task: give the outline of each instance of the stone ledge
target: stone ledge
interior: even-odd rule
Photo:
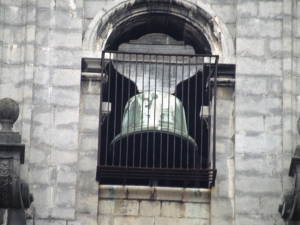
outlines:
[[[129,186],[107,185],[99,185],[99,199],[136,199],[140,200],[142,199],[151,200],[170,201],[193,202],[210,203],[211,199],[211,189],[189,188],[182,188],[160,187],[134,186]]]

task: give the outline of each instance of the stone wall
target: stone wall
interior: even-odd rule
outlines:
[[[20,116],[13,130],[22,134],[22,141],[26,146],[26,154],[21,177],[29,182],[35,200],[28,212],[28,224],[45,224],[84,225],[126,222],[135,221],[138,225],[146,216],[150,223],[164,223],[185,224],[193,220],[198,223],[225,224],[285,224],[277,211],[283,195],[293,189],[292,179],[288,175],[290,159],[299,140],[296,130],[296,120],[299,115],[300,37],[300,0],[195,0],[181,1],[200,7],[215,19],[222,36],[221,40],[224,52],[221,61],[236,63],[236,88],[220,88],[218,95],[218,115],[217,162],[218,174],[215,188],[211,188],[211,203],[204,197],[204,204],[177,199],[182,194],[175,194],[173,199],[164,199],[168,194],[162,194],[162,199],[149,199],[149,192],[133,197],[123,196],[104,196],[112,187],[100,187],[100,199],[98,203],[98,186],[95,180],[97,149],[97,136],[99,97],[99,81],[81,79],[81,58],[88,56],[100,56],[100,51],[96,50],[88,51],[84,50],[82,41],[91,27],[97,27],[108,14],[127,1],[91,0],[0,0],[0,98],[9,97],[20,103]],[[193,214],[194,209],[202,211],[202,205],[210,206],[209,212],[200,218]],[[173,214],[169,214],[163,209],[167,206],[174,207]],[[128,202],[129,212],[121,211]],[[140,188],[135,194],[151,189]],[[122,207],[118,209],[112,207],[112,202]],[[143,211],[145,205],[154,210]]]
[[[210,190],[206,189],[195,189],[191,188],[187,189],[177,188],[149,187],[117,186],[100,185],[99,194],[98,224],[104,225],[115,224],[123,224],[140,225],[145,224],[154,225],[183,225],[187,224],[196,225],[206,225],[210,224]]]
[[[100,97],[100,84],[99,80],[87,79],[82,79],[81,84],[80,118],[79,129],[79,141],[78,164],[78,177],[76,197],[76,217],[82,224],[97,225],[98,193],[98,182],[96,182],[96,172],[98,148],[98,121]]]
[[[26,144],[26,153],[22,179],[28,180],[34,198],[34,202],[28,212],[28,218],[34,218],[35,224],[45,224],[46,220],[52,219],[56,220],[51,224],[57,224],[75,220],[75,203],[77,176],[77,165],[80,89],[80,81],[82,30],[82,1],[50,1],[32,0],[8,1],[2,0],[0,4],[1,56],[1,86],[0,98],[10,97],[16,100],[20,105],[21,113],[14,130],[20,132],[22,136],[22,142]],[[57,220],[65,222],[55,222]]]
[[[287,177],[290,158],[296,143],[294,136],[296,124],[294,118],[295,114],[292,94],[293,90],[291,67],[291,54],[292,10],[296,1],[237,1],[236,36],[236,85],[235,94],[236,98],[235,119],[235,127],[236,131],[235,138],[235,224],[284,224],[277,210],[281,200],[280,196],[291,189],[292,181]]]

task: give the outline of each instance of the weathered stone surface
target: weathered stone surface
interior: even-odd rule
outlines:
[[[77,175],[76,172],[75,167],[74,167],[61,166],[56,169],[57,178],[56,179],[57,185],[62,186],[67,186],[72,188],[72,187],[76,182]],[[60,165],[62,165],[61,163]]]
[[[282,147],[282,140],[280,139],[280,135],[275,136],[277,135],[259,134],[236,134],[235,137],[235,141],[237,142],[236,147],[236,152],[239,153],[243,153],[264,154],[277,154],[281,152],[280,148]],[[245,140],[242,143],[241,140]]]
[[[265,52],[265,40],[260,38],[237,38],[236,40],[237,50],[237,54],[243,56],[247,57],[248,56],[264,56]]]
[[[254,215],[240,214],[236,214],[236,220],[235,220],[237,224],[246,224],[244,223],[251,225],[259,224],[272,225],[275,223],[275,225],[278,221],[278,223],[282,223],[283,222],[281,218],[280,217],[279,212],[277,216],[277,214],[273,217],[265,215],[267,216],[265,216],[258,214]]]
[[[46,103],[45,105],[43,104],[35,106],[32,110],[32,124],[35,125],[42,125],[42,123],[45,128],[54,124],[54,110],[56,110],[45,102]],[[42,100],[43,99],[39,100],[37,96],[37,101],[43,103]]]
[[[35,219],[34,222],[35,225],[65,225],[68,223],[64,220],[58,220],[52,219],[54,220],[48,219]]]
[[[31,149],[30,150],[31,152],[35,152],[35,154],[31,154],[29,160],[31,163],[36,164],[41,164],[48,165],[50,157],[50,147],[46,145],[33,145],[35,144],[31,145]]]
[[[99,114],[99,109],[100,99],[99,95],[83,95],[82,113],[85,115],[94,115],[98,116]]]
[[[35,60],[34,64],[37,66],[46,66],[46,67],[51,65],[51,60],[48,59],[50,59],[51,49],[49,47],[45,46],[46,47],[36,47],[35,50]]]
[[[243,192],[244,193],[249,193],[250,192],[254,194],[277,194],[281,193],[282,190],[280,177],[276,176],[251,176],[242,174],[242,175],[236,173],[235,176],[236,176],[235,187],[235,191]]]
[[[69,146],[78,147],[78,131],[76,127],[74,128],[65,128],[53,127],[51,130],[51,136],[52,140],[54,140],[52,144],[54,145],[61,146]]]
[[[126,192],[127,198],[132,199],[148,199],[148,200],[152,198],[155,191],[155,189],[154,187],[140,186],[127,186],[126,188]],[[120,191],[122,191],[121,189]]]
[[[92,170],[94,171],[80,172],[77,175],[77,181],[78,179],[77,186],[77,193],[76,200],[77,208],[82,210],[86,210],[89,209],[91,213],[93,211],[97,211],[98,203],[98,186],[99,186],[95,179],[96,175],[96,169]],[[87,198],[91,199],[91,201],[86,201],[86,197]],[[97,201],[97,203],[94,202],[95,198]],[[82,205],[80,205],[81,203],[82,201]],[[82,212],[84,211],[79,211]]]
[[[243,194],[239,194],[236,199],[236,204],[239,205],[239,208],[235,209],[237,214],[241,214],[256,215],[260,214],[260,202],[261,200],[259,196],[251,196]]]
[[[97,214],[91,214],[81,213],[77,213],[76,216],[76,220],[80,222],[80,225],[98,225],[97,218]]]
[[[69,48],[73,49],[77,47],[79,49],[81,46],[82,39],[80,34],[79,36],[78,33],[74,32],[67,31],[63,32],[64,31],[51,30],[50,33],[51,47],[58,48]]]
[[[101,217],[103,216],[99,217],[99,221],[100,223],[105,225],[114,224],[126,224],[141,225],[145,224],[154,225],[154,217],[140,217],[126,216],[127,217],[116,216],[115,217],[109,216]]]
[[[50,165],[55,166],[63,165],[66,166],[76,166],[78,151],[77,153],[78,149],[77,148],[65,146],[54,146],[50,148],[51,152],[51,155],[49,161]]]
[[[37,26],[40,28],[48,28],[50,27],[51,13],[49,9],[38,9],[36,12],[36,16]]]
[[[212,8],[224,23],[235,23],[236,17],[235,5],[219,5],[215,4],[217,5],[212,5]]]
[[[76,69],[69,69],[53,68],[52,73],[52,84],[53,86],[68,87],[74,87],[78,88],[80,85],[81,76],[80,75],[80,70]]]
[[[82,80],[81,85],[81,93],[84,94],[95,94],[95,96],[96,94],[95,99],[97,95],[98,100],[99,98],[100,100],[100,82],[96,81],[93,81],[92,77],[90,80]]]
[[[71,107],[64,107],[56,106],[54,110],[54,125],[57,126],[72,127],[77,126],[79,119],[79,109],[75,107],[69,108]]]
[[[75,210],[74,208],[53,208],[51,214],[51,215],[53,218],[57,218],[69,220],[74,220]]]
[[[264,20],[256,18],[248,19],[240,18],[237,22],[238,26],[237,27],[237,34],[238,36],[251,37],[257,37],[258,35],[262,37],[266,37],[277,38],[282,37],[282,23],[279,22],[281,21],[276,21]]]
[[[210,203],[211,195],[211,191],[206,189],[194,189],[190,188],[192,189],[185,189],[183,190],[182,199],[181,201],[185,202],[189,202],[206,203]]]
[[[251,153],[243,154],[238,154],[238,152],[235,156],[236,158],[235,169],[240,173],[244,174],[244,175],[248,174],[259,175],[280,176],[282,172],[282,165],[281,158],[282,160],[282,155],[278,155],[274,154],[273,155],[265,154],[259,154],[259,155]]]
[[[45,29],[41,28],[40,29],[36,29],[36,33],[35,40],[36,44],[42,46],[48,46],[49,44],[50,38],[49,40],[50,36],[49,34],[50,30],[49,29]]]
[[[49,167],[46,165],[32,165],[34,164],[30,165],[29,182],[29,183],[39,185],[49,185],[50,180],[49,171]]]
[[[100,204],[99,205],[99,209],[98,209],[100,216],[101,214],[106,215],[112,215],[114,212],[114,207],[115,201],[113,200],[101,200]]]
[[[85,188],[82,192],[80,191],[79,190],[76,194],[76,212],[78,213],[93,214],[97,214],[98,198],[98,194],[97,190],[96,192],[89,193],[87,189],[86,191]],[[97,188],[97,183],[96,180],[94,186],[96,186]],[[79,178],[81,178],[80,175]]]
[[[236,69],[238,74],[245,75],[255,75],[257,76],[266,75],[274,77],[275,76],[281,76],[282,74],[282,64],[281,59],[260,58],[254,57],[256,58],[244,57],[237,57],[237,65]],[[255,68],[255,72],[254,72],[252,68]]]
[[[93,174],[95,170],[97,165],[96,163],[97,156],[97,152],[86,152],[81,155],[79,155],[78,164],[78,166],[82,172],[93,172]]]
[[[140,204],[140,215],[143,216],[160,216],[161,212],[161,204],[160,202],[156,202],[142,201]],[[150,209],[152,210],[149,210]]]
[[[85,1],[84,4],[84,14],[85,14],[87,18],[94,18],[99,11],[100,8],[101,10],[103,6],[105,1]]]
[[[156,190],[156,200],[167,200],[180,201],[182,198],[182,191],[184,191],[180,188],[175,188],[161,187]]]
[[[162,202],[162,204],[161,213],[162,217],[173,217],[178,218],[183,217],[183,208],[184,208],[183,204],[182,204],[175,202]]]
[[[195,225],[206,225],[210,224],[210,221],[202,219],[198,219],[182,218],[177,218],[159,217],[155,217],[155,225],[182,225],[186,224]]]
[[[93,132],[97,132],[99,128],[99,116],[94,114],[95,115],[86,115],[82,116],[81,121],[80,119],[79,130],[82,132],[89,132],[89,133]]]
[[[80,137],[79,135],[80,141],[79,140],[80,145],[80,149],[84,152],[97,152],[98,148],[98,144],[97,142],[98,138],[98,134],[96,133],[80,133]]]
[[[279,116],[281,115],[282,105],[282,98],[279,97],[267,96],[254,95],[250,96],[243,96],[241,95],[236,98],[236,108],[235,110],[236,114],[260,115],[275,116]],[[238,126],[237,129],[238,131]]]
[[[77,49],[53,49],[51,52],[51,62],[52,66],[57,67],[73,69],[80,69],[81,65],[80,61],[81,59],[81,51]]]
[[[34,74],[34,82],[36,85],[47,86],[50,84],[51,80],[51,68],[49,67],[38,66],[40,67],[35,67]]]
[[[51,195],[51,188],[48,186],[36,185],[34,186],[30,186],[30,190],[32,191],[34,198],[33,206],[37,209],[49,207],[49,205],[51,201],[50,197]],[[30,180],[29,183],[31,184]]]
[[[79,92],[78,88],[74,88],[58,87],[54,87],[50,89],[51,93],[51,103],[56,106],[73,107],[78,107],[79,105]]]
[[[282,18],[283,3],[281,2],[277,2],[273,1],[275,2],[260,2],[258,3],[259,17],[276,18],[278,18],[276,19]]]
[[[195,218],[210,219],[210,204],[206,204],[192,203],[186,203],[183,205],[184,211],[183,216],[186,218]]]
[[[52,13],[53,17],[51,19],[51,28],[53,29],[57,29],[62,30],[60,29],[67,30],[75,30],[76,32],[81,31],[82,23],[82,13],[80,8],[78,9],[68,11],[70,12],[63,10],[56,10],[53,12]],[[73,46],[76,47],[81,47],[79,46]],[[78,2],[82,2],[81,0]]]
[[[134,200],[116,200],[118,201],[114,201],[114,209],[113,214],[116,215],[130,215],[134,216],[138,215],[139,207],[139,202]]]
[[[74,187],[67,187],[57,186],[59,187],[55,187],[51,190],[53,191],[52,201],[54,205],[54,207],[61,208],[70,208],[70,211],[73,207],[74,209],[75,201],[75,191]],[[75,212],[73,208],[73,213],[75,213]]]

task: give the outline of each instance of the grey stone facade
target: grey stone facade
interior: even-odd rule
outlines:
[[[34,198],[31,208],[27,210],[28,224],[46,225],[142,224],[188,224],[229,224],[233,225],[254,224],[285,224],[277,210],[284,194],[293,190],[293,181],[288,175],[290,160],[299,141],[296,129],[296,121],[300,114],[299,82],[300,70],[300,0],[194,0],[170,1],[170,5],[178,2],[191,14],[183,15],[190,20],[195,19],[195,26],[202,26],[210,41],[218,38],[218,42],[211,42],[213,54],[218,54],[222,63],[236,64],[235,87],[222,87],[218,88],[217,141],[217,167],[218,171],[216,185],[210,191],[210,201],[204,195],[205,209],[199,204],[177,199],[178,194],[165,201],[166,194],[159,200],[148,200],[142,188],[135,192],[141,194],[133,198],[121,196],[108,198],[101,193],[109,187],[100,186],[95,182],[97,159],[97,144],[99,105],[99,79],[83,77],[81,73],[81,58],[86,57],[99,58],[109,36],[116,26],[111,19],[117,14],[121,16],[135,12],[131,7],[136,1],[104,0],[0,0],[0,98],[9,97],[18,102],[20,107],[20,116],[14,127],[14,131],[19,132],[25,145],[25,163],[20,170],[22,179],[27,180]],[[196,19],[196,9],[202,9],[208,17],[212,18],[214,26],[209,26]],[[110,208],[114,201],[121,205],[128,204],[134,210],[129,213],[114,211]],[[177,210],[187,203],[186,210]],[[107,221],[115,214],[115,221]],[[149,0],[149,6],[157,2]],[[176,13],[172,7],[171,13]],[[196,208],[200,214],[195,213]]]

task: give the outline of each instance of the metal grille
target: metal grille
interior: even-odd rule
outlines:
[[[102,78],[100,100],[99,149],[98,156],[97,179],[100,183],[112,184],[173,186],[186,187],[208,187],[214,184],[216,174],[215,153],[216,83],[210,85],[212,80],[216,82],[218,56],[192,55],[146,54],[104,51],[102,57]]]

